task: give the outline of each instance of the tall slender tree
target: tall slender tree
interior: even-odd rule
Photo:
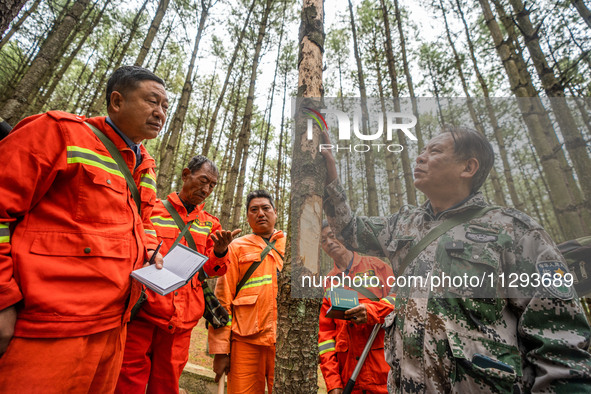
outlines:
[[[274,391],[279,394],[308,393],[318,392],[318,353],[309,349],[317,349],[318,325],[318,317],[320,310],[320,299],[292,298],[292,285],[297,285],[297,279],[306,271],[319,272],[319,238],[322,214],[323,181],[325,173],[317,147],[320,141],[319,129],[317,129],[311,142],[306,139],[306,120],[299,115],[296,120],[296,132],[294,145],[291,178],[292,182],[290,218],[292,222],[291,229],[291,249],[279,279],[277,346]],[[300,43],[298,61],[299,78],[298,83],[298,98],[314,98],[316,103],[325,95],[322,81],[324,34],[324,5],[322,0],[303,0],[299,38]]]
[[[62,55],[61,51],[65,50],[62,44],[79,21],[80,17],[88,5],[89,0],[77,0],[70,8],[61,22],[52,33],[47,37],[26,73],[14,89],[14,93],[6,100],[0,104],[0,118],[4,119],[8,124],[14,125],[21,119],[29,104],[27,99],[31,96],[32,92],[36,91],[43,82],[42,78],[46,73],[48,65],[53,61],[55,57]]]
[[[135,61],[135,66],[142,66],[148,53],[151,49],[152,43],[160,27],[163,18],[168,8],[170,0],[160,0],[155,14],[153,18],[147,33],[142,44],[139,52],[137,57]]]
[[[175,152],[186,115],[192,91],[192,82],[194,78],[194,73],[198,50],[202,35],[205,29],[206,23],[212,4],[212,0],[201,0],[201,13],[190,62],[187,71],[180,99],[168,130],[169,136],[165,144],[160,148],[160,164],[157,179],[157,189],[160,196],[165,196],[169,194],[171,185],[170,180],[174,170],[172,165]]]

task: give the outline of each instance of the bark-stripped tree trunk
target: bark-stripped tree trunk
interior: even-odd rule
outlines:
[[[321,304],[319,299],[292,298],[291,291],[303,272],[317,273],[319,269],[319,239],[322,211],[323,181],[325,177],[325,166],[317,148],[320,141],[319,129],[315,129],[313,140],[308,141],[306,135],[306,118],[300,115],[296,117],[296,133],[294,142],[291,177],[292,181],[290,218],[291,222],[291,248],[279,279],[277,346],[274,390],[276,394],[313,393],[318,392],[318,355],[317,351],[318,319]],[[322,0],[304,0],[302,11],[299,39],[300,43],[298,61],[299,78],[298,85],[298,98],[316,98],[318,105],[324,93],[322,82],[324,35],[323,23],[324,15]]]
[[[510,41],[504,39],[502,32],[491,10],[488,0],[479,0],[485,19],[499,56],[508,76],[512,90],[517,99],[519,107],[533,142],[542,162],[542,166],[547,177],[549,185],[549,191],[555,204],[556,216],[561,224],[567,238],[576,238],[588,233],[588,227],[583,218],[584,216],[577,208],[581,200],[580,193],[571,174],[570,179],[566,174],[566,160],[562,151],[553,147],[559,146],[556,136],[549,126],[551,123],[534,89],[523,62],[519,57],[515,49],[511,48]]]
[[[154,39],[160,27],[160,25],[169,5],[170,0],[160,0],[154,17],[152,20],[151,24],[145,37],[135,62],[135,66],[143,66],[146,57],[151,48]]]
[[[0,117],[11,125],[15,125],[21,118],[29,104],[26,99],[43,83],[42,79],[48,66],[52,62],[54,58],[62,55],[59,50],[63,50],[63,43],[79,21],[80,17],[88,5],[89,0],[77,0],[68,11],[60,24],[51,35],[47,37],[26,73],[17,85],[12,96],[0,104]]]
[[[157,179],[157,188],[159,196],[164,197],[170,193],[170,182],[174,168],[172,167],[173,158],[180,134],[186,115],[192,91],[192,84],[195,65],[201,37],[203,33],[211,4],[211,0],[201,0],[201,14],[191,58],[187,72],[180,99],[170,125],[169,126],[169,136],[165,144],[160,150],[160,164]]]

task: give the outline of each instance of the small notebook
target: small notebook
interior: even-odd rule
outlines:
[[[353,308],[359,305],[358,296],[356,291],[348,290],[341,288],[335,288],[334,290],[330,291],[328,295],[330,300],[331,307],[327,310],[326,317],[336,319],[345,319],[344,313],[348,310]]]
[[[165,295],[187,284],[209,258],[181,244],[177,244],[174,248],[169,251],[164,258],[164,264],[162,269],[157,269],[155,265],[151,265],[131,272],[131,276],[150,289],[161,295]]]

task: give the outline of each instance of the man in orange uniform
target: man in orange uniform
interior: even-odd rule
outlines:
[[[123,364],[115,393],[145,393],[147,388],[147,393],[179,393],[179,377],[187,362],[192,329],[203,315],[204,309],[204,299],[201,283],[196,275],[190,283],[164,297],[148,289],[146,290],[147,300],[129,325]],[[182,172],[182,188],[179,193],[173,192],[166,198],[185,224],[192,222],[190,229],[178,243],[189,245],[185,237],[192,237],[198,252],[210,257],[204,266],[205,273],[210,277],[223,275],[227,268],[227,249],[233,237],[242,230],[223,231],[218,219],[204,210],[204,201],[212,192],[217,183],[218,171],[214,163],[205,157],[198,155],[193,158]],[[181,232],[163,201],[157,200],[151,219],[159,239],[163,241],[161,252],[165,255],[170,249]]]
[[[277,215],[271,195],[265,190],[257,190],[247,194],[247,220],[254,233],[235,239],[230,245],[228,254],[230,262],[226,275],[217,280],[216,294],[220,302],[230,313],[231,319],[227,326],[215,330],[209,327],[209,345],[210,353],[215,355],[213,368],[216,375],[215,381],[218,381],[224,372],[228,373],[228,393],[236,394],[245,393],[265,393],[265,385],[271,394],[273,384],[277,313],[277,274],[282,268],[285,249],[285,236],[283,232],[275,229]],[[261,262],[246,280],[244,280],[249,269],[255,262]]]
[[[389,294],[388,278],[393,276],[391,267],[377,258],[369,256],[361,256],[347,249],[336,238],[328,222],[324,221],[322,225],[321,238],[321,247],[334,260],[335,266],[329,273],[328,277],[337,276],[364,279],[365,288],[381,301],[371,301],[360,293],[359,297],[361,305],[346,312],[345,317],[351,321],[327,318],[326,313],[330,306],[328,299],[324,298],[319,319],[319,344],[320,366],[329,394],[341,394],[352,374],[363,351],[375,324],[384,322],[384,318],[394,310],[394,299]],[[387,393],[387,377],[390,368],[384,358],[384,331],[380,330],[356,380],[353,393]]]
[[[131,308],[139,296],[140,288],[131,284],[130,273],[150,258],[158,242],[150,218],[156,197],[154,161],[141,144],[142,140],[156,137],[165,122],[168,101],[163,80],[142,67],[122,67],[114,72],[107,84],[108,117],[86,118],[58,111],[32,116],[21,121],[0,144],[0,296],[0,355],[0,388],[5,392],[110,392],[114,389],[122,360],[127,324]],[[119,166],[85,121],[106,135],[119,151],[139,192],[140,214]],[[162,268],[162,257],[158,255],[155,265]]]

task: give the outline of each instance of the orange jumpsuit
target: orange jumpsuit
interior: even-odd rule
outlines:
[[[171,293],[162,296],[148,289],[146,291],[147,299],[133,321],[129,323],[123,363],[116,390],[117,393],[144,393],[148,384],[147,393],[178,393],[180,375],[188,360],[191,332],[204,313],[204,301],[201,283],[195,275],[190,283]],[[189,231],[195,242],[198,252],[210,257],[203,267],[209,277],[223,275],[227,268],[227,255],[218,258],[213,251],[214,243],[209,234],[222,229],[219,220],[205,211],[202,204],[198,206],[189,214],[175,191],[168,196],[168,200],[176,210],[185,223],[194,221]],[[157,200],[151,219],[159,239],[164,242],[160,251],[165,256],[181,231],[160,200]],[[178,242],[187,246],[185,237]]]
[[[236,295],[236,287],[252,263],[259,260],[262,251],[267,245],[264,239],[259,236],[251,234],[236,239],[230,245],[228,253],[230,261],[226,275],[217,280],[216,295],[221,303],[230,313],[231,319],[227,326],[215,330],[209,326],[209,349],[211,354],[230,354],[230,371],[228,375],[228,392],[233,394],[246,393],[264,393],[266,383],[269,392],[272,392],[277,321],[277,273],[282,269],[285,246],[285,234],[281,231],[275,231],[269,242],[276,240],[275,247],[279,253],[272,249]]]
[[[158,243],[150,219],[156,197],[154,161],[141,146],[142,162],[134,172],[136,155],[102,117],[85,120],[105,133],[119,149],[133,176],[140,193],[142,212],[141,218],[123,176],[103,144],[83,122],[85,117],[54,111],[26,118],[16,126],[11,134],[0,142],[0,285],[0,310],[16,304],[18,314],[13,338],[4,356],[0,358],[0,385],[4,390],[16,392],[42,386],[45,392],[85,391],[84,387],[108,391],[114,388],[116,377],[106,373],[111,369],[118,370],[123,353],[122,343],[125,339],[124,323],[129,319],[129,312],[139,295],[140,286],[133,286],[129,275],[132,270],[141,267],[146,257],[146,248],[154,249]],[[21,355],[37,354],[38,360],[21,361]],[[48,363],[34,364],[45,358]]]
[[[384,318],[394,310],[394,298],[387,295],[390,289],[387,285],[387,278],[393,276],[392,270],[389,265],[374,257],[368,256],[361,256],[354,252],[353,262],[348,276],[352,278],[366,274],[368,278],[375,275],[379,280],[379,287],[365,287],[382,300],[373,302],[359,293],[360,302],[366,304],[368,320],[367,324],[360,325],[344,320],[327,318],[326,313],[330,305],[328,299],[324,298],[319,319],[319,345],[320,367],[326,383],[327,391],[337,388],[344,388],[351,376],[363,351],[375,324],[384,322]],[[374,342],[356,381],[353,393],[360,393],[364,391],[368,393],[387,393],[387,378],[389,367],[384,356],[384,329],[380,331]],[[327,276],[342,275],[341,271],[335,266]]]

